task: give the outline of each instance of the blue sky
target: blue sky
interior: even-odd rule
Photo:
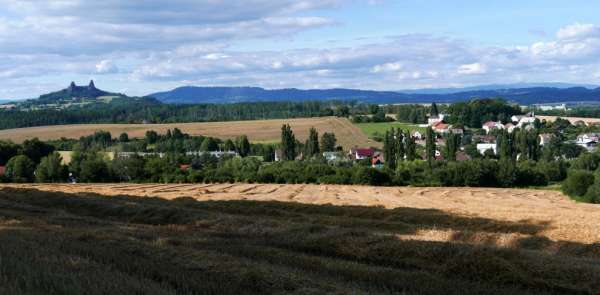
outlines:
[[[0,98],[28,98],[65,87],[72,80],[82,85],[93,78],[99,88],[136,95],[141,95],[185,85],[212,86],[259,86],[267,88],[325,88],[340,87],[387,90],[455,87],[491,84],[539,82],[600,83],[600,2],[575,0],[566,2],[549,0],[518,1],[364,0],[174,0],[132,1],[110,0],[99,1],[77,0],[40,1],[34,0],[0,0]]]

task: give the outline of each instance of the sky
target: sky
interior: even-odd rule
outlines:
[[[459,87],[494,84],[557,82],[600,85],[600,1],[510,0],[499,1],[463,0],[210,0],[93,0],[0,0],[0,99],[31,98],[66,87],[72,81],[85,85],[93,78],[98,88],[133,95],[144,95],[181,86],[257,86],[267,88],[344,88],[388,90]]]

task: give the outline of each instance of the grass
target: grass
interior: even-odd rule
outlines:
[[[186,197],[172,200],[123,196],[110,197],[94,194],[73,194],[9,188],[0,189],[0,294],[356,294],[522,294],[597,293],[600,288],[600,256],[597,245],[570,243],[566,254],[548,255],[537,249],[552,242],[538,236],[548,225],[456,215],[433,209],[399,208],[391,210],[375,207],[316,205],[277,202],[223,201],[200,202]],[[484,236],[491,240],[505,234],[523,235],[514,248],[498,248],[490,244],[475,245],[462,242]],[[426,230],[453,230],[458,243],[403,239]]]
[[[403,130],[410,130],[411,132],[416,131],[423,133],[425,132],[425,128],[421,127],[417,125],[408,123],[392,122],[383,122],[381,123],[360,123],[356,124],[362,131],[364,133],[371,138],[376,136],[380,136],[392,128],[399,128]]]

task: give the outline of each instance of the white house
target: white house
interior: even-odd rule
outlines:
[[[500,122],[488,121],[489,122],[485,122],[482,127],[486,132],[488,135],[491,131],[496,130],[502,130],[506,127]]]
[[[575,142],[575,144],[582,147],[587,149],[588,151],[592,151],[597,145],[600,141],[600,134],[596,133],[587,133],[578,136]]]
[[[432,116],[428,118],[428,124],[429,126],[433,126],[438,123],[443,122],[446,115],[441,113],[436,116]]]
[[[516,124],[517,127],[520,128],[528,124],[532,124],[536,121],[535,113],[531,112],[524,115],[516,115],[511,117],[511,121]]]
[[[479,143],[481,144],[477,144],[477,149],[480,154],[484,155],[486,151],[491,150],[493,151],[496,156],[497,152],[497,144],[495,143]]]

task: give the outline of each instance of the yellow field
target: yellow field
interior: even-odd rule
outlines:
[[[575,203],[557,191],[485,188],[431,188],[264,184],[6,184],[0,187],[0,294],[45,294],[50,290],[57,294],[383,294],[597,294],[600,289],[600,210],[598,205]]]
[[[579,121],[583,121],[587,124],[599,123],[600,122],[600,118],[593,118],[573,117],[560,117],[567,120],[573,124]],[[552,122],[556,120],[557,116],[535,116],[537,117],[541,120],[545,120],[549,122]]]
[[[282,124],[290,124],[297,138],[302,141],[307,139],[310,127],[315,127],[320,133],[327,132],[334,132],[338,140],[338,144],[347,149],[356,145],[364,147],[375,146],[381,146],[376,142],[371,140],[358,128],[345,118],[328,117],[310,118],[275,120],[240,121],[228,122],[190,123],[156,124],[94,124],[62,125],[0,130],[0,139],[11,140],[16,143],[20,143],[27,139],[37,137],[41,140],[47,140],[65,138],[77,138],[88,135],[100,130],[110,131],[115,138],[125,131],[132,138],[139,138],[144,136],[146,131],[153,130],[163,134],[169,129],[178,128],[184,132],[193,135],[201,135],[227,139],[234,138],[241,135],[247,135],[251,141],[268,142],[279,141]]]

